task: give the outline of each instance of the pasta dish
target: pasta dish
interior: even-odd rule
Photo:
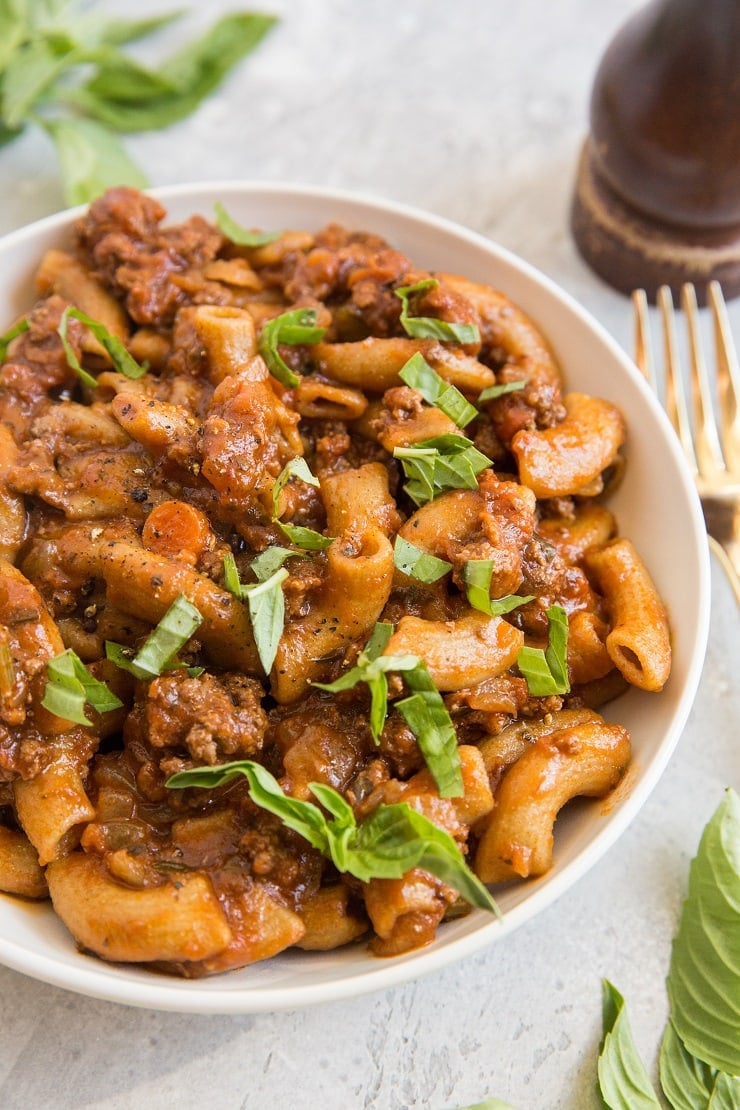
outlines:
[[[504,293],[456,274],[425,271],[377,235],[330,224],[317,232],[244,228],[224,209],[171,226],[159,202],[130,188],[107,191],[77,222],[73,247],[47,251],[36,271],[36,300],[0,339],[0,891],[30,899],[48,898],[81,950],[191,978],[239,968],[291,948],[328,950],[357,941],[388,957],[431,943],[440,923],[473,907],[496,913],[490,885],[542,875],[551,867],[556,815],[575,796],[603,797],[619,783],[631,761],[630,735],[598,710],[631,686],[657,694],[668,679],[671,657],[668,620],[647,568],[606,504],[622,470],[626,428],[617,406],[597,397],[569,391],[545,336]]]

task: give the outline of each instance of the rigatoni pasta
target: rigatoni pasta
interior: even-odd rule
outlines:
[[[296,946],[318,952],[361,941],[385,957],[431,942],[445,917],[495,905],[485,884],[541,874],[551,866],[557,811],[575,795],[604,796],[630,764],[630,737],[597,710],[629,684],[657,693],[670,670],[670,627],[649,572],[604,502],[627,432],[612,403],[565,389],[557,359],[533,322],[502,292],[457,275],[427,273],[376,235],[335,226],[229,239],[229,224],[199,216],[170,227],[156,200],[121,188],[103,195],[76,224],[74,247],[38,259],[37,302],[8,327],[0,378],[0,890],[34,900],[47,896],[79,945],[98,956],[186,976],[221,973]]]

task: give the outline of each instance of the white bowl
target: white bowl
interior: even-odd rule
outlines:
[[[659,779],[679,737],[695,695],[706,646],[709,608],[709,563],[700,505],[666,417],[632,363],[603,329],[565,293],[535,269],[483,237],[444,220],[406,207],[319,188],[233,183],[176,186],[155,191],[173,223],[197,212],[211,217],[219,199],[236,220],[250,227],[316,229],[330,221],[381,234],[421,267],[457,272],[501,288],[535,320],[555,347],[569,388],[608,398],[621,408],[629,429],[626,477],[610,504],[617,515],[621,533],[634,541],[668,606],[673,628],[674,668],[664,692],[657,696],[634,690],[605,709],[605,716],[630,728],[635,758],[626,783],[607,804],[586,803],[557,819],[554,867],[545,877],[504,889],[498,896],[504,919],[498,922],[480,910],[440,927],[433,945],[393,959],[376,959],[361,944],[325,954],[290,951],[272,960],[214,978],[191,982],[165,978],[134,967],[113,966],[81,953],[48,904],[34,905],[0,894],[0,962],[43,981],[95,997],[164,1010],[207,1013],[241,1013],[295,1008],[383,989],[433,971],[499,940],[559,897],[602,857],[632,820]],[[33,301],[32,275],[45,249],[66,243],[81,208],[47,218],[0,240],[0,330]]]

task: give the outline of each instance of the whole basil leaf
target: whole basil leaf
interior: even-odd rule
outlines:
[[[740,797],[729,788],[722,802],[704,830],[696,856],[690,867],[688,895],[684,903],[678,932],[674,940],[667,984],[672,1020],[678,1035],[689,1053],[711,1066],[732,1076],[740,1074],[740,897]]]
[[[673,1110],[694,1110],[698,1107],[706,1108],[715,1084],[716,1071],[689,1053],[677,1033],[673,1024],[669,1021],[661,1042],[659,1063],[661,1087]]]
[[[56,147],[60,163],[65,199],[70,206],[89,202],[110,187],[128,185],[142,189],[148,184],[147,179],[128,155],[118,139],[105,127],[95,121],[82,119],[60,119],[53,121],[45,121],[44,126],[51,136]]]
[[[598,1062],[598,1076],[600,1091],[605,1104],[611,1110],[660,1110],[660,1104],[635,1046],[627,1016],[623,996],[609,981],[603,980],[603,1021],[604,1035]]]
[[[236,63],[257,46],[276,21],[275,17],[256,13],[235,13],[223,17],[195,41],[186,46],[157,68],[157,76],[168,90],[135,100],[128,96],[111,95],[112,72],[103,69],[82,87],[75,99],[78,106],[113,129],[125,132],[133,132],[163,128],[187,116],[219,85]]]

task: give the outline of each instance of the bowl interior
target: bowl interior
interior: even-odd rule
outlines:
[[[325,190],[261,184],[219,183],[197,186],[179,186],[157,191],[172,223],[198,212],[210,218],[219,199],[238,222],[267,229],[292,227],[314,230],[331,221],[381,234],[421,267],[456,272],[501,288],[530,315],[548,337],[561,363],[567,388],[602,396],[620,406],[629,431],[626,475],[610,504],[618,518],[620,533],[631,538],[648,566],[672,616],[674,657],[672,675],[663,693],[657,697],[634,690],[605,708],[604,715],[627,726],[632,736],[635,758],[626,783],[608,803],[577,804],[557,820],[554,867],[544,878],[497,891],[504,921],[496,922],[480,911],[441,927],[434,945],[391,960],[376,960],[359,945],[319,955],[290,951],[268,962],[212,979],[191,982],[166,979],[135,968],[108,965],[77,952],[70,936],[47,905],[34,906],[0,894],[0,962],[39,979],[83,993],[136,1005],[192,1012],[244,1012],[297,1007],[382,989],[425,973],[479,949],[524,922],[561,894],[597,861],[631,821],[662,773],[687,717],[697,687],[707,639],[709,572],[703,523],[695,491],[664,414],[633,365],[598,324],[554,284],[525,263],[480,236],[432,216],[397,205]],[[45,249],[68,242],[76,212],[53,215],[0,241],[0,330],[33,301],[33,274]]]

